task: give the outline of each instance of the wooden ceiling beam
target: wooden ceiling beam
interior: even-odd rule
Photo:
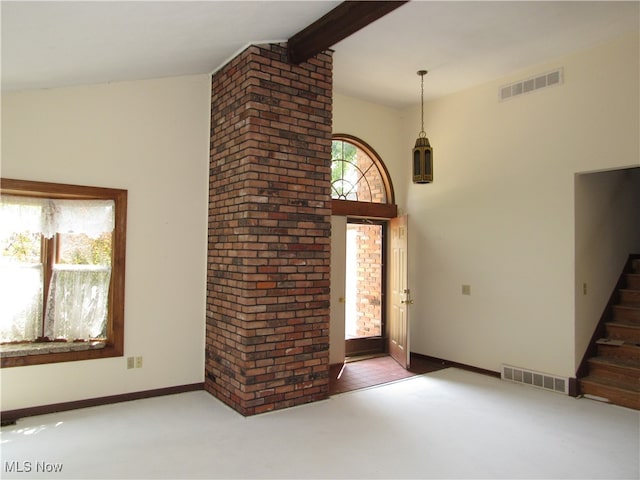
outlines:
[[[291,37],[288,41],[288,52],[290,63],[299,64],[309,59],[319,53],[326,50],[342,40],[406,3],[408,0],[403,1],[345,1],[316,21]]]

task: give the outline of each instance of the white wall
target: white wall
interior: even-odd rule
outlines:
[[[575,266],[576,368],[578,367],[587,348],[590,339],[628,258],[630,253],[640,253],[640,168],[636,168],[586,174],[575,175]]]
[[[426,131],[434,149],[434,184],[407,186],[411,249],[410,278],[415,297],[411,327],[412,351],[497,371],[502,362],[564,376],[574,376],[577,356],[575,344],[574,173],[640,165],[639,136],[639,39],[637,33],[615,41],[427,104],[425,108]],[[564,67],[565,84],[538,91],[499,103],[498,87],[558,67]],[[420,116],[419,107],[407,111],[402,144],[411,145]],[[461,284],[471,284],[471,296],[461,296]]]
[[[210,97],[210,79],[207,75],[4,94],[2,98],[2,157],[0,172],[2,177],[128,189],[127,254],[125,304],[125,356],[143,356],[143,368],[127,370],[125,358],[116,358],[1,369],[2,409],[7,410],[201,382],[204,378],[204,346]]]

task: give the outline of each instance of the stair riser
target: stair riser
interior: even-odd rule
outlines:
[[[632,328],[621,326],[611,325],[607,325],[606,328],[607,334],[607,338],[621,340],[623,340],[628,343],[633,343],[640,344],[640,330]]]
[[[640,290],[640,274],[628,274],[625,276],[626,280],[626,287],[627,289],[636,290]]]
[[[598,356],[605,357],[619,358],[621,359],[632,360],[640,362],[640,347],[636,347],[625,345],[620,346],[602,345],[598,345]]]
[[[612,365],[606,365],[590,362],[589,375],[599,377],[606,378],[617,381],[627,383],[631,385],[640,385],[640,372],[636,369],[628,368]]]
[[[640,306],[640,290],[619,290],[619,304],[627,306]]]
[[[617,321],[624,321],[636,323],[640,325],[640,308],[630,307],[615,305],[613,308],[613,319]]]
[[[640,395],[633,392],[622,392],[619,390],[611,388],[605,385],[598,385],[582,382],[580,382],[580,390],[582,394],[589,394],[608,399],[610,403],[638,410],[640,407]]]

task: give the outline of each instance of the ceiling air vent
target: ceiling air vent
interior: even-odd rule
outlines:
[[[502,101],[543,88],[559,85],[563,83],[563,71],[561,67],[552,71],[537,75],[536,76],[501,87],[499,91],[499,97]]]

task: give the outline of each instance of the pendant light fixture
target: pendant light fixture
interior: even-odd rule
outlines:
[[[427,70],[420,70],[416,73],[421,77],[421,130],[415,144],[413,151],[413,183],[431,183],[433,180],[433,152],[428,139],[424,130],[424,76],[428,73]]]

